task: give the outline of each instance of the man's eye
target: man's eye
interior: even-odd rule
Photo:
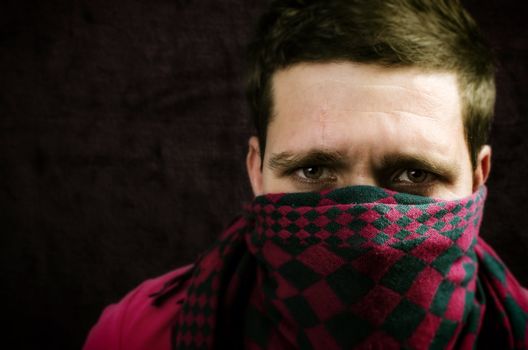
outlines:
[[[428,182],[434,179],[434,175],[431,173],[421,169],[406,169],[401,172],[395,177],[394,181],[400,183],[407,183],[420,184]]]
[[[296,170],[295,173],[296,177],[302,180],[309,181],[327,181],[333,179],[333,177],[330,171],[327,167],[321,166],[309,166],[307,167],[303,167]]]
[[[313,167],[308,167],[300,169],[299,169],[298,173],[299,172],[302,174],[298,174],[309,179],[316,180],[320,179],[324,172],[324,168],[315,166]]]

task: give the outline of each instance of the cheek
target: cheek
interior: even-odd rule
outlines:
[[[289,181],[287,177],[277,177],[271,170],[264,168],[262,176],[262,189],[264,193],[276,193],[291,192],[295,192],[296,188],[293,183]]]

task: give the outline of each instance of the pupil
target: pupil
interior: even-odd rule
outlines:
[[[408,173],[410,178],[415,181],[418,182],[419,182],[423,181],[426,174],[425,173],[423,170],[415,169],[408,171]]]
[[[303,169],[304,175],[308,178],[312,179],[316,179],[320,177],[321,173],[321,168],[319,167],[310,167]]]

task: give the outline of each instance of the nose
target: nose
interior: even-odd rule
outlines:
[[[352,169],[349,173],[345,174],[344,179],[344,186],[368,185],[371,186],[380,186],[374,174],[369,171],[365,169]]]

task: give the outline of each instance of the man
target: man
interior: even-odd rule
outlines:
[[[120,302],[107,308],[86,341],[85,349],[142,349],[227,348],[274,349],[294,348],[319,349],[357,348],[361,349],[498,348],[522,349],[528,347],[528,296],[492,250],[477,236],[486,192],[484,185],[491,168],[491,149],[486,143],[495,99],[494,74],[491,56],[471,17],[453,0],[409,0],[329,1],[274,1],[261,19],[250,53],[249,98],[259,135],[250,139],[246,165],[256,199],[221,236],[218,242],[194,264],[141,284]]]

